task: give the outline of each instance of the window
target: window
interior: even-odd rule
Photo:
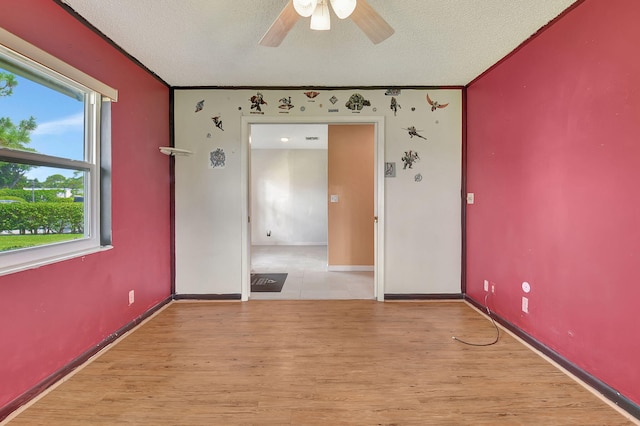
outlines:
[[[110,101],[115,99],[118,93],[3,30],[0,33],[0,273],[7,273],[91,252],[110,244],[109,149]],[[29,51],[19,53],[14,46]]]

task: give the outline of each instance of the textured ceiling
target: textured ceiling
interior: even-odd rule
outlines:
[[[396,86],[465,85],[502,58],[572,4],[574,0],[369,0],[369,4],[395,29],[395,35],[374,46],[350,19],[341,21],[332,15],[331,32],[310,31],[308,18],[301,18],[280,46],[275,48],[258,46],[258,42],[285,5],[288,0],[62,0],[123,49],[172,86]]]

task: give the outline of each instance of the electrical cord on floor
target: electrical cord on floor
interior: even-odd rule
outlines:
[[[495,345],[498,341],[500,336],[500,332],[498,327],[496,323],[491,314],[487,301],[490,293],[485,294],[485,300],[484,302],[486,309],[488,315],[492,323],[496,330],[496,337],[492,342],[488,343],[474,343],[466,341],[456,337],[457,336],[452,336],[452,339],[464,344],[471,346],[476,346],[481,347]]]

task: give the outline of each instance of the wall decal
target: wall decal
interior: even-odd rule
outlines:
[[[385,162],[385,177],[396,177],[396,163],[394,162]]]
[[[370,101],[365,99],[362,95],[358,93],[353,93],[348,100],[345,105],[346,107],[353,111],[358,111],[362,110],[364,106],[369,106],[371,105]]]
[[[414,136],[427,140],[427,138],[419,134],[418,132],[422,130],[416,130],[415,126],[411,126],[407,128],[403,128],[403,130],[407,130],[410,137],[411,138],[415,137]]]
[[[397,99],[394,97],[391,98],[390,109],[394,112],[394,116],[398,115],[397,114],[397,110],[402,108],[401,107],[399,103],[398,105]]]
[[[405,150],[404,155],[401,159],[404,163],[403,170],[408,168],[412,169],[415,162],[419,161],[419,156],[417,152],[410,150],[411,151],[406,151]]]
[[[209,138],[213,137],[211,136],[213,135],[209,132],[210,133],[207,133],[206,137]]]
[[[337,108],[331,109],[333,108],[329,108],[328,111],[330,113],[338,113],[339,111],[339,109]]]
[[[250,98],[251,104],[251,110],[255,109],[257,113],[263,113],[262,110],[262,105],[268,105],[266,101],[263,98],[263,97],[262,93],[258,92],[256,92],[258,93]]]
[[[204,106],[204,100],[200,100],[202,101],[197,102],[195,109],[195,111],[196,113],[202,110]]]
[[[304,93],[309,99],[313,99],[320,94],[318,93],[320,92],[312,91],[307,91],[309,92],[304,92]]]
[[[215,116],[211,118],[217,128],[223,131],[225,130],[222,127],[222,123],[221,116]]]
[[[415,111],[417,109],[415,107],[411,107],[411,111]]]
[[[389,88],[385,91],[385,95],[388,96],[399,96],[401,93],[401,89],[397,88]]]
[[[300,111],[304,112],[306,109],[304,106],[301,106],[300,109]]]
[[[209,156],[210,162],[210,168],[216,169],[217,168],[224,168],[226,164],[226,154],[222,148],[218,148],[213,151],[211,151]]]
[[[338,101],[338,99],[335,95],[333,96],[329,99],[330,102],[335,105]]]
[[[436,111],[436,109],[441,109],[446,107],[450,104],[449,103],[445,104],[441,104],[438,102],[431,99],[427,93],[426,97],[427,101],[431,106],[431,112]]]
[[[421,182],[423,178],[423,176],[419,173],[414,176],[414,181],[417,182]]]
[[[284,97],[279,100],[280,103],[279,108],[287,111],[294,107],[294,106],[291,101],[291,97]]]

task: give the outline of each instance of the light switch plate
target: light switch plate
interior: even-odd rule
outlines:
[[[467,193],[467,204],[474,204],[474,193]]]
[[[333,203],[337,203],[339,200],[339,196],[337,195],[331,195],[330,197],[330,201]]]

